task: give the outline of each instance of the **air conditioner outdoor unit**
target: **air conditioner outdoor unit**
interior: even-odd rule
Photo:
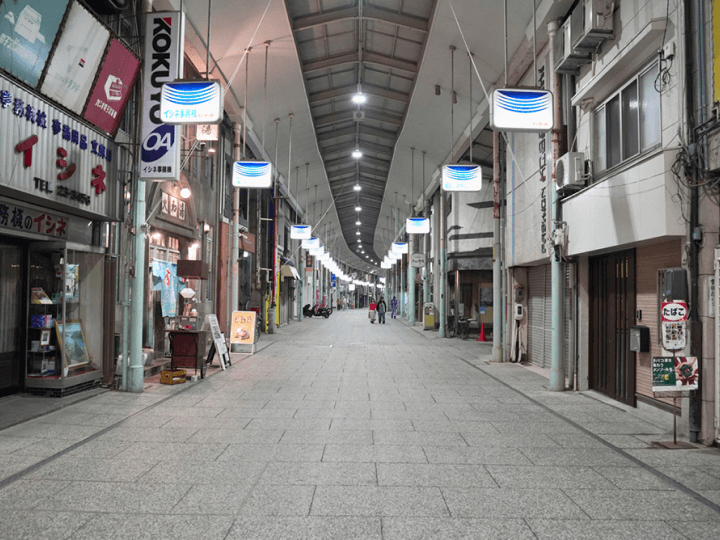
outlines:
[[[572,22],[573,16],[566,18],[566,20],[560,28],[555,38],[555,48],[554,52],[555,56],[555,71],[559,73],[578,74],[581,65],[588,63],[591,59],[590,51],[574,50],[572,46],[574,35]]]
[[[558,159],[556,167],[556,190],[561,193],[564,193],[577,190],[585,186],[585,163],[584,154],[580,152],[568,152]]]
[[[613,18],[616,2],[612,0],[581,0],[580,4],[575,9],[572,16],[573,34],[573,40],[572,45],[574,49],[589,50],[594,50],[605,40],[614,38]]]
[[[362,111],[354,111],[353,114],[353,120],[357,122],[363,121],[365,117],[365,113]]]

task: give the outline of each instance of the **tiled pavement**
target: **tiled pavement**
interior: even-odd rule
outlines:
[[[468,341],[435,339],[392,319],[385,325],[369,324],[365,311],[340,311],[325,319],[292,324],[264,342],[265,348],[252,357],[237,356],[232,368],[201,381],[174,387],[150,385],[143,394],[105,393],[0,432],[0,538],[89,539],[353,539],[596,538],[611,539],[720,538],[720,450],[712,449],[677,451],[650,449],[649,441],[667,438],[666,429],[585,394],[547,392],[547,380],[522,366],[489,364],[490,345]]]

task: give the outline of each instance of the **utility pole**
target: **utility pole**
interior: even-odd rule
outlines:
[[[501,277],[502,267],[500,243],[501,229],[501,205],[500,182],[501,171],[500,156],[500,135],[499,131],[493,131],[493,221],[494,225],[493,256],[493,339],[492,362],[503,362],[503,353],[500,330],[502,322],[504,302],[501,289]]]
[[[552,307],[552,349],[550,383],[550,391],[565,391],[565,378],[563,362],[564,294],[565,274],[560,252],[551,249]],[[560,205],[556,187],[556,181],[557,161],[560,156],[560,138],[562,117],[561,110],[561,93],[560,76],[551,69],[554,104],[554,126],[552,132],[553,161],[552,166],[552,183],[550,187],[551,203],[551,217],[552,225],[550,229],[553,233],[560,218]],[[554,44],[558,28],[558,22],[553,20],[548,23],[549,41],[549,65],[554,67]]]

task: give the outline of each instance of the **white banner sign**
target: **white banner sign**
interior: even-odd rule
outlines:
[[[537,89],[496,89],[493,93],[490,119],[491,127],[496,130],[503,131],[534,132],[545,132],[553,129],[553,96],[550,91]]]
[[[408,243],[406,242],[394,242],[391,248],[394,253],[401,254],[407,254],[408,252]]]
[[[272,166],[269,162],[251,161],[238,161],[234,163],[233,169],[232,184],[235,187],[248,188],[268,188],[272,187]]]
[[[406,232],[409,234],[426,234],[430,232],[430,223],[429,218],[417,217],[409,217],[406,221]]]
[[[181,146],[180,127],[162,123],[160,97],[163,84],[178,79],[182,72],[184,49],[184,15],[179,12],[157,12],[147,14],[144,75],[142,123],[142,145],[140,171],[140,179],[162,181],[177,181],[180,175],[181,157]]]
[[[312,234],[312,230],[311,226],[307,225],[292,225],[290,233],[291,239],[295,239],[306,240],[310,239]]]
[[[307,239],[302,242],[302,248],[310,250],[315,249],[320,247],[320,242],[318,237],[312,237]]]
[[[444,191],[479,191],[482,186],[482,173],[480,165],[470,164],[453,164],[443,166],[442,171],[442,187]]]
[[[109,31],[80,4],[76,2],[72,5],[42,85],[42,93],[78,114],[82,113],[108,42],[110,36]]]
[[[180,81],[163,84],[161,92],[161,120],[168,124],[212,124],[219,123],[223,116],[223,91],[219,81]]]

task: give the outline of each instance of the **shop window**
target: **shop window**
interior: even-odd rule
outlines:
[[[660,144],[661,124],[660,96],[654,85],[658,70],[658,65],[655,61],[651,66],[644,70],[620,88],[595,110],[593,115],[594,165],[596,174],[611,169],[655,148]]]

